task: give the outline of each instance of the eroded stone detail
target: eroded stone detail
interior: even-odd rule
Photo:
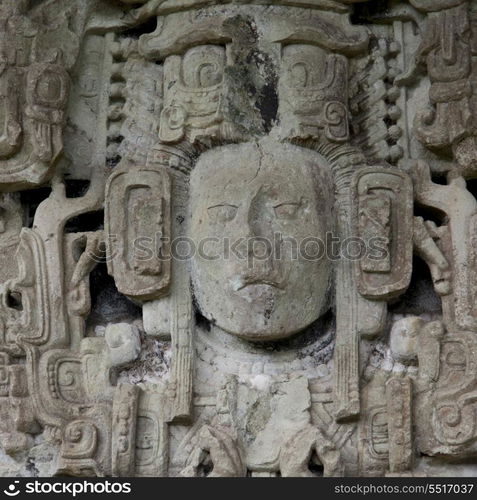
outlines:
[[[449,475],[476,474],[477,337],[477,238],[475,90],[477,4],[472,0],[209,0],[128,0],[85,2],[70,0],[2,0],[0,20],[0,475],[243,477]]]

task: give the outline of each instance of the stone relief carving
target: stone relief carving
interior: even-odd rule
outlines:
[[[145,0],[139,1],[3,0],[0,19],[0,475],[149,476],[215,477],[475,475],[477,385],[476,237],[477,233],[476,146],[474,85],[477,6],[474,0]]]

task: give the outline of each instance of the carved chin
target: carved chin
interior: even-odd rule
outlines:
[[[264,284],[253,284],[238,291],[218,297],[197,297],[203,315],[221,329],[228,333],[250,341],[269,341],[287,338],[303,330],[319,317],[319,307],[305,308],[301,304],[297,303],[287,294],[273,286]]]
[[[264,341],[273,341],[288,338],[301,331],[311,324],[313,320],[309,321],[304,324],[301,322],[294,325],[288,324],[284,325],[281,318],[276,318],[272,316],[269,318],[265,318],[264,315],[251,315],[250,312],[243,311],[243,327],[237,322],[233,322],[226,318],[216,319],[216,325],[228,333],[249,341],[255,342]],[[236,315],[241,312],[235,310]]]

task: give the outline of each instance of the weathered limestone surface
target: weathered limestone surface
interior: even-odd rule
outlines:
[[[377,476],[477,476],[477,0],[0,0],[0,476]]]

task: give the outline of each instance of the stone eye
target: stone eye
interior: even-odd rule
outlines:
[[[300,205],[299,203],[283,203],[274,207],[275,216],[279,219],[293,219],[297,216]]]
[[[238,207],[233,205],[227,204],[222,204],[207,208],[209,216],[213,222],[218,222],[223,223],[228,222],[234,219],[236,215]]]

